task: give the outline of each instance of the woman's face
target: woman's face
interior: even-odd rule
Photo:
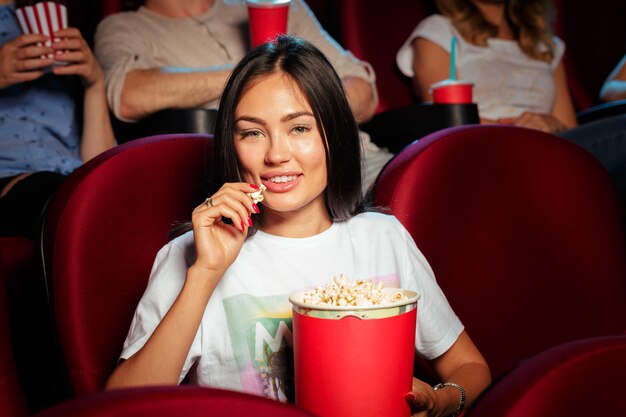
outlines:
[[[265,214],[269,210],[277,212],[285,212],[307,210],[325,210],[324,191],[327,184],[326,158],[322,137],[315,120],[312,109],[295,81],[283,73],[276,73],[253,80],[244,92],[235,111],[234,143],[240,166],[240,171],[244,180],[253,184],[262,184],[267,187],[263,204]]]

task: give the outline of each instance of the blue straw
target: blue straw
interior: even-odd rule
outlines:
[[[455,64],[456,46],[457,38],[453,36],[451,40],[450,62],[450,79],[455,81],[456,77],[455,68]]]

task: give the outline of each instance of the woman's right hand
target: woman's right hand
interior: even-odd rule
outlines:
[[[251,214],[260,212],[258,208],[247,194],[258,190],[256,186],[245,183],[225,183],[216,193],[195,209],[192,215],[192,220],[196,250],[196,261],[194,266],[216,273],[221,276],[236,258],[247,235],[248,227],[252,226]],[[231,223],[224,222],[225,218],[230,219]]]
[[[26,34],[18,37],[0,46],[0,89],[19,83],[31,81],[41,77],[44,73],[43,69],[54,64],[54,58],[49,58],[53,53],[52,48],[43,44],[49,39],[47,36],[38,34]]]

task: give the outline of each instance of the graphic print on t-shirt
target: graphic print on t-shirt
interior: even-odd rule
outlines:
[[[292,345],[292,318],[291,305],[288,300],[288,295],[278,295],[263,297],[258,297],[248,294],[239,294],[223,300],[231,344],[241,380],[242,389],[247,392],[255,392],[277,400],[294,402],[293,360]]]
[[[249,294],[238,294],[224,299],[223,304],[226,317],[230,342],[238,369],[242,391],[251,392],[284,402],[295,402],[292,330],[292,306],[288,300],[289,294],[260,297]],[[400,281],[397,273],[384,276],[371,278],[374,283],[381,282],[388,287],[399,287]]]

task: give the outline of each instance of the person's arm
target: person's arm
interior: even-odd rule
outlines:
[[[210,275],[206,270],[192,266],[187,273],[185,283],[178,297],[147,342],[138,352],[118,365],[108,380],[106,385],[107,389],[147,385],[161,385],[165,384],[174,385],[178,383],[186,358],[199,327],[207,303],[221,277],[214,274]]]
[[[432,101],[432,96],[429,90],[431,85],[436,82],[449,78],[449,68],[450,54],[440,46],[433,42],[424,38],[417,38],[412,42],[413,52],[413,66],[414,76],[413,81],[415,90],[418,97],[423,101]]]
[[[53,67],[54,75],[80,75],[84,88],[83,121],[80,150],[82,160],[87,161],[108,149],[116,145],[107,106],[102,72],[91,50],[77,28],[69,28],[56,32],[54,36],[61,40],[52,45],[57,60],[67,63]]]
[[[562,124],[564,128],[569,129],[577,126],[577,121],[574,108],[567,83],[565,71],[562,61],[557,67],[554,74],[554,78],[556,87],[556,99],[551,114]]]
[[[491,382],[490,372],[487,363],[465,331],[464,331],[450,348],[442,355],[431,361],[435,371],[442,381],[457,384],[465,390],[466,395],[465,410]],[[458,408],[461,398],[460,391],[454,387],[446,387],[437,390],[420,380],[414,379],[413,390],[407,397],[413,413],[425,412],[429,416],[445,416],[452,415]]]
[[[626,54],[607,78],[602,87],[600,93],[600,98],[605,101],[613,101],[626,99]]]
[[[120,104],[120,113],[123,118],[131,120],[137,120],[162,109],[171,108],[190,108],[197,107],[220,97],[230,72],[229,70],[209,71],[182,73],[172,73],[164,72],[158,69],[148,69],[146,70],[132,70],[126,76],[123,86]]]
[[[347,76],[342,79],[345,91],[346,97],[349,103],[353,113],[358,123],[361,123],[369,120],[374,116],[376,109],[375,93],[371,83],[362,78],[354,76]]]
[[[106,385],[107,389],[146,385],[177,384],[201,322],[207,304],[222,276],[238,255],[247,234],[250,215],[257,212],[248,193],[256,191],[254,187],[244,183],[226,184],[206,202],[197,207],[192,214],[193,232],[196,251],[196,261],[187,271],[185,281],[179,294],[144,346],[126,360],[120,363],[109,378]],[[232,224],[225,224],[223,218],[232,219]]]
[[[115,14],[107,17],[98,25],[94,38],[96,55],[104,73],[107,98],[110,109],[119,118],[126,121],[138,120],[157,111],[169,108],[192,108],[201,106],[220,97],[230,71],[228,67],[205,68],[187,72],[168,71],[166,66],[154,52],[153,38],[145,35],[152,33],[142,22],[141,16],[139,12]],[[177,66],[184,65],[178,62]]]
[[[105,92],[104,81],[101,80],[96,83],[86,88],[84,94],[83,112],[84,114],[80,148],[82,160],[85,162],[116,145],[116,141],[114,135],[111,124],[106,96]]]

